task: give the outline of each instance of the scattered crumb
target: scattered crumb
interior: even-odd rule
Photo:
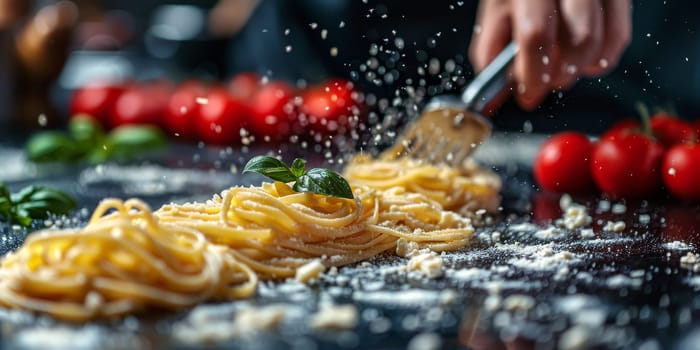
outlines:
[[[559,205],[562,211],[566,211],[572,204],[573,202],[572,197],[568,194],[564,194],[560,197],[559,204]]]
[[[519,294],[514,294],[509,296],[504,299],[502,304],[504,309],[510,311],[527,311],[533,308],[535,304],[535,300],[531,296]]]
[[[408,271],[417,271],[432,279],[440,277],[443,275],[443,260],[437,253],[427,250],[422,250],[419,254],[412,257],[407,264]]]
[[[663,247],[668,250],[689,250],[693,249],[693,246],[687,243],[681,241],[675,240],[677,241],[667,242],[663,244]]]
[[[693,253],[692,252],[688,252],[685,256],[680,257],[680,262],[681,266],[685,267],[689,267],[697,263],[698,263],[698,257]]]
[[[407,346],[407,350],[436,350],[442,348],[442,339],[438,334],[434,333],[420,333],[412,338],[409,342]]]
[[[595,238],[595,234],[593,230],[591,229],[583,229],[580,231],[580,235],[582,239],[591,239]]]
[[[592,219],[587,210],[585,206],[579,204],[573,203],[574,204],[569,204],[564,213],[563,217],[559,220],[557,222],[558,225],[570,230],[576,229],[581,227],[585,227],[591,223]]]
[[[348,330],[356,327],[358,320],[358,315],[356,307],[352,304],[342,305],[323,305],[318,312],[312,315],[309,322],[309,327],[317,329],[325,329]]]
[[[301,266],[296,270],[295,279],[300,282],[307,282],[311,280],[319,277],[321,273],[325,271],[325,267],[318,258],[306,264]]]
[[[651,216],[647,214],[640,214],[638,219],[641,224],[646,224],[650,223],[651,219]]]
[[[237,328],[241,331],[256,331],[276,328],[284,318],[287,312],[287,306],[283,304],[274,304],[261,307],[252,307],[243,309],[238,312],[234,320],[234,328]]]
[[[625,222],[623,221],[618,221],[614,222],[609,220],[603,228],[604,231],[611,232],[621,232],[625,230],[626,226]]]
[[[627,208],[624,204],[620,203],[615,203],[617,204],[613,204],[611,211],[615,214],[623,214],[626,212]]]
[[[587,348],[591,340],[589,337],[590,331],[588,327],[580,326],[573,326],[562,334],[559,340],[558,347],[565,350],[574,350],[583,349]]]
[[[562,231],[557,228],[553,226],[551,226],[544,229],[536,231],[534,234],[535,237],[542,240],[551,240],[561,238],[562,234]]]
[[[402,257],[409,257],[416,254],[418,250],[419,246],[417,242],[410,242],[403,238],[399,238],[397,241],[396,254]]]
[[[186,319],[173,325],[173,336],[181,341],[192,344],[226,340],[248,335],[257,332],[277,328],[283,319],[294,311],[298,311],[294,306],[287,304],[273,304],[262,306],[254,306],[248,305],[236,311],[228,308],[234,305],[230,304],[223,307],[199,306],[192,310]]]
[[[491,274],[489,270],[482,269],[476,268],[464,268],[466,269],[449,270],[447,276],[452,279],[464,281],[470,281],[483,279],[487,279]],[[506,265],[506,269],[508,268]]]
[[[636,288],[640,287],[643,283],[643,279],[639,278],[632,278],[622,274],[618,274],[607,278],[606,283],[607,286],[614,289],[626,287],[632,287]]]
[[[570,269],[566,266],[562,266],[564,267],[559,268],[553,277],[554,280],[557,281],[561,281],[565,279],[569,274],[570,273]]]

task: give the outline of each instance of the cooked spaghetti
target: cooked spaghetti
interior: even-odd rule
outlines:
[[[319,259],[325,267],[345,265],[367,259],[384,252],[395,251],[399,240],[436,251],[456,250],[467,246],[474,232],[469,218],[452,210],[464,210],[473,199],[467,195],[479,187],[469,182],[468,173],[408,162],[401,164],[403,172],[391,180],[384,173],[392,167],[384,162],[366,163],[355,162],[346,170],[356,198],[347,199],[293,191],[289,185],[280,182],[266,183],[258,187],[233,187],[203,203],[168,204],[153,213],[142,201],[131,199],[124,202],[114,199],[106,199],[98,206],[86,227],[74,230],[42,231],[31,234],[19,250],[4,257],[0,271],[0,304],[47,314],[64,320],[81,321],[125,315],[149,308],[180,309],[208,300],[224,300],[247,297],[255,293],[258,279],[276,279],[292,277],[300,266]],[[455,193],[465,193],[462,199],[456,198]]]
[[[419,193],[439,203],[443,209],[467,215],[479,209],[484,209],[490,212],[495,212],[500,204],[499,192],[501,187],[500,178],[492,172],[479,166],[470,159],[460,168],[444,166],[435,166],[412,159],[406,158],[395,160],[376,160],[366,156],[359,156],[354,158],[344,173],[345,178],[352,183],[365,185],[375,189],[384,190],[396,187],[403,187],[409,192]]]

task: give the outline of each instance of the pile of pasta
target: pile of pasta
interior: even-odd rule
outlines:
[[[101,202],[85,227],[71,230],[47,230],[32,233],[18,250],[5,256],[0,267],[0,305],[51,315],[56,318],[78,322],[123,316],[153,308],[176,310],[206,301],[244,298],[254,294],[259,280],[282,279],[294,276],[298,268],[313,261],[320,261],[325,267],[345,265],[364,260],[385,252],[395,252],[399,240],[436,251],[449,251],[467,247],[474,232],[470,219],[463,213],[478,204],[489,205],[498,200],[498,179],[491,173],[489,181],[477,180],[475,168],[453,169],[422,164],[411,161],[373,161],[359,157],[347,167],[345,174],[353,189],[354,200],[293,191],[288,184],[276,182],[254,187],[233,187],[203,203],[168,204],[155,211],[138,199],[125,200],[107,199]],[[479,170],[480,177],[489,173]],[[487,199],[486,192],[496,197]]]

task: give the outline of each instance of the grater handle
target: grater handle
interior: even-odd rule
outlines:
[[[493,100],[503,92],[509,84],[508,70],[518,51],[518,47],[515,42],[511,42],[503,49],[483,71],[479,73],[471,83],[464,90],[461,98],[467,109],[473,111],[481,113],[485,112],[487,108]]]

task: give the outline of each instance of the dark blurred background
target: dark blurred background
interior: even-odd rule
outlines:
[[[424,2],[393,0],[295,0],[221,0],[164,1],[144,0],[106,0],[98,2],[84,0],[78,2],[81,18],[66,64],[51,91],[52,101],[64,115],[66,102],[71,90],[82,84],[99,79],[147,79],[163,77],[176,81],[193,77],[215,81],[226,79],[240,71],[254,71],[274,79],[282,79],[295,83],[316,82],[331,76],[348,78],[373,95],[368,101],[376,106],[391,106],[395,97],[410,98],[419,103],[429,96],[441,93],[456,93],[471,79],[473,73],[466,55],[478,2],[435,0]],[[691,0],[645,1],[634,1],[634,26],[632,43],[615,71],[601,79],[581,80],[572,90],[552,94],[538,110],[528,113],[521,111],[510,101],[494,120],[498,129],[542,132],[571,129],[597,134],[616,119],[636,115],[635,104],[639,102],[674,110],[687,119],[700,118],[700,35],[700,3]]]

